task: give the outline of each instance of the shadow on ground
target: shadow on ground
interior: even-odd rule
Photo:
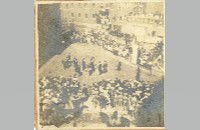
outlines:
[[[164,81],[162,78],[161,82],[160,80],[156,86],[155,86],[153,94],[141,104],[141,105],[138,109],[137,113],[135,114],[136,122],[135,122],[137,127],[164,127]]]
[[[65,50],[68,45],[64,44],[61,43],[62,38],[63,38],[61,34],[62,34],[61,20],[60,17],[60,8],[59,4],[49,4],[51,5],[46,4],[44,5],[38,5],[38,22],[39,40],[39,67],[40,67],[44,64],[50,59],[54,56],[61,53]]]

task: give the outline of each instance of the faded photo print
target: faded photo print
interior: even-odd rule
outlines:
[[[47,129],[90,128],[102,128],[123,127],[127,128],[142,127],[164,127],[164,72],[165,54],[164,49],[165,45],[164,14],[164,1],[153,2],[119,1],[64,1],[66,2],[42,3],[36,4],[35,22],[36,37],[35,43],[36,77],[35,79],[37,107],[36,105],[37,117],[37,124],[40,129]]]

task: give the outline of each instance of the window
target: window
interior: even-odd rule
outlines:
[[[68,4],[66,4],[67,9],[68,8]]]
[[[81,17],[81,13],[78,13],[78,17]]]
[[[95,6],[95,3],[91,4],[94,6]]]
[[[71,16],[74,17],[74,13],[71,13]]]
[[[75,4],[71,3],[71,7],[72,6]]]

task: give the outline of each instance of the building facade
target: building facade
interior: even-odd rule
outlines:
[[[63,26],[63,28],[66,28],[69,23],[82,24],[97,24],[98,22],[97,18],[100,12],[104,11],[108,13],[107,15],[109,20],[108,21],[110,24],[115,25],[121,26],[125,23],[131,24],[135,25],[136,24],[140,26],[150,26],[148,25],[156,26],[160,26],[162,27],[164,23],[163,13],[163,3],[159,2],[154,3],[152,2],[147,3],[137,2],[123,2],[125,3],[119,2],[121,3],[117,2],[103,3],[105,2],[99,3],[83,3],[73,2],[75,3],[70,3],[62,4],[60,8],[61,12],[61,19]]]

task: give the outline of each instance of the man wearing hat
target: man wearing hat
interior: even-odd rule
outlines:
[[[99,60],[98,70],[100,75],[103,73],[102,66],[102,64]]]

